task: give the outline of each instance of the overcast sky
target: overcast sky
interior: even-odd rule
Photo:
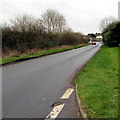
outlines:
[[[62,14],[64,15],[67,21],[69,27],[73,29],[75,31],[85,33],[83,34],[94,33],[99,32],[99,26],[100,20],[108,16],[113,16],[117,18],[118,18],[118,1],[120,0],[0,0],[0,24],[6,21],[8,21],[8,19],[14,17],[15,14],[20,14],[25,13],[30,14],[37,17],[40,17],[43,12],[50,8],[53,9],[57,10]]]

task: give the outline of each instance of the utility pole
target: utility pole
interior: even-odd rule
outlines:
[[[120,0],[118,3],[118,21],[120,21]]]

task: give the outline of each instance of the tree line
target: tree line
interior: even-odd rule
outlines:
[[[10,20],[9,24],[3,24],[5,25],[1,26],[2,30],[2,49],[3,55],[8,49],[11,50],[17,50],[23,53],[28,49],[50,49],[48,48],[64,45],[75,45],[83,43],[87,43],[87,41],[82,33],[77,33],[73,32],[70,28],[67,27],[67,23],[65,17],[57,11],[55,10],[49,9],[41,15],[41,18],[36,18],[30,15],[27,15],[27,14],[15,16],[15,18],[10,19]]]

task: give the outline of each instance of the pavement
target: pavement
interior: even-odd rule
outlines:
[[[56,54],[38,58],[19,63],[18,63],[11,65],[3,66],[2,69],[2,117],[5,118],[47,118],[45,119],[52,118],[79,118],[75,96],[74,86],[71,85],[72,80],[77,69],[79,69],[83,67],[94,55],[100,48],[101,44],[97,42],[97,45],[91,45],[80,48]],[[64,97],[67,96],[66,98]]]

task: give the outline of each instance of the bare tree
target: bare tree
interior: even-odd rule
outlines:
[[[43,29],[42,22],[38,19],[36,19],[32,16],[24,14],[25,15],[19,15],[15,17],[15,18],[10,20],[12,25],[12,30],[23,32],[31,31],[32,29],[33,32],[36,31],[34,32],[38,31],[42,31]]]
[[[117,19],[113,17],[109,16],[111,17],[107,17],[102,20],[101,20],[100,24],[100,28],[99,26],[101,32],[103,32],[105,29],[107,27],[111,24],[117,21]]]
[[[64,30],[66,23],[66,21],[63,15],[62,15],[58,12],[56,10],[52,10],[51,9],[47,10],[44,14],[43,12],[42,18],[42,22],[44,26],[46,29],[46,31],[56,33],[60,33]]]

